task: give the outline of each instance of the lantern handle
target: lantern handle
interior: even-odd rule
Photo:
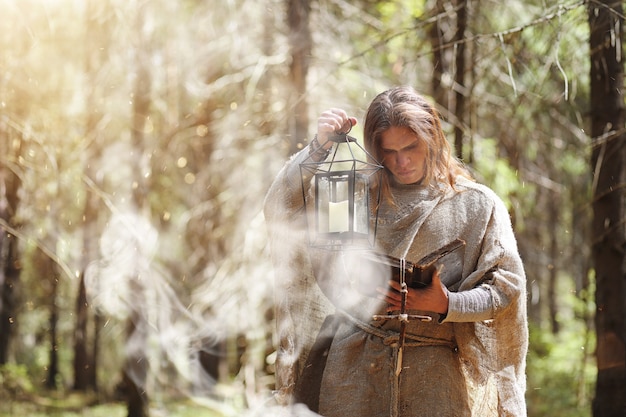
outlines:
[[[348,120],[350,127],[346,132],[335,133],[329,136],[329,140],[336,143],[349,142],[355,142],[358,140],[357,139],[353,137],[348,135],[348,134],[352,129],[353,125],[351,120]]]

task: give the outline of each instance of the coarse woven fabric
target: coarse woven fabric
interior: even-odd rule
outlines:
[[[280,405],[290,405],[297,378],[301,373],[310,350],[325,318],[334,312],[334,308],[321,291],[315,280],[308,251],[308,241],[299,174],[299,163],[308,156],[308,147],[294,157],[280,171],[267,194],[264,204],[264,214],[269,234],[272,260],[275,271],[275,315],[278,344],[275,366],[276,387],[275,398]]]
[[[287,294],[280,291],[277,319],[280,341],[288,340],[279,347],[277,366],[277,387],[283,401],[288,402],[312,343],[326,315],[338,310],[347,320],[341,324],[329,350],[319,398],[320,414],[329,417],[350,415],[369,416],[525,416],[525,362],[528,340],[526,310],[525,275],[507,210],[501,200],[488,188],[460,178],[454,189],[392,184],[395,205],[385,201],[380,206],[377,240],[380,249],[392,256],[415,261],[458,237],[466,241],[462,280],[458,292],[451,293],[448,314],[427,324],[410,321],[407,334],[416,337],[446,335],[458,349],[434,343],[410,344],[403,350],[402,372],[395,378],[397,354],[397,321],[372,322],[372,314],[384,313],[384,305],[360,291],[366,286],[376,285],[381,273],[370,277],[360,273],[356,276],[350,273],[359,261],[348,256],[307,249],[302,195],[298,165],[306,156],[306,148],[288,162],[277,177],[266,198],[265,212],[278,268],[291,267],[277,270],[277,289],[288,288]],[[277,245],[298,256],[285,256],[285,252],[275,253]],[[383,338],[366,330],[376,328],[384,332]],[[280,226],[288,223],[287,233]]]

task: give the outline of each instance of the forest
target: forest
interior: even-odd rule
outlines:
[[[604,0],[1,0],[0,46],[0,416],[287,416],[272,400],[276,338],[273,310],[277,295],[262,209],[265,193],[284,162],[313,138],[318,114],[330,107],[341,107],[360,121],[351,134],[362,139],[361,122],[370,99],[390,86],[410,84],[436,104],[451,146],[480,182],[492,188],[507,204],[526,271],[530,338],[526,397],[529,417],[623,417],[626,409],[626,265],[625,258],[626,166],[623,61],[623,2]]]

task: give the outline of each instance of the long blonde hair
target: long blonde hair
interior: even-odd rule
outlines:
[[[425,185],[434,185],[442,182],[454,188],[455,178],[460,175],[469,179],[473,178],[461,161],[452,154],[451,148],[443,132],[439,116],[435,109],[430,105],[426,99],[409,86],[401,86],[384,91],[374,98],[367,111],[364,126],[364,144],[367,149],[377,161],[382,162],[384,158],[381,145],[382,133],[391,127],[406,127],[416,134],[418,138],[427,144],[427,153],[425,165],[425,175],[422,181]],[[389,181],[391,174],[386,168],[382,177],[381,190],[383,197],[390,198]]]

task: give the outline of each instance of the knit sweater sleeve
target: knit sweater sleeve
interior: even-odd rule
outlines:
[[[448,312],[443,322],[468,322],[481,321],[493,319],[493,301],[489,289],[485,286],[481,286],[468,291],[458,292],[449,292]]]

